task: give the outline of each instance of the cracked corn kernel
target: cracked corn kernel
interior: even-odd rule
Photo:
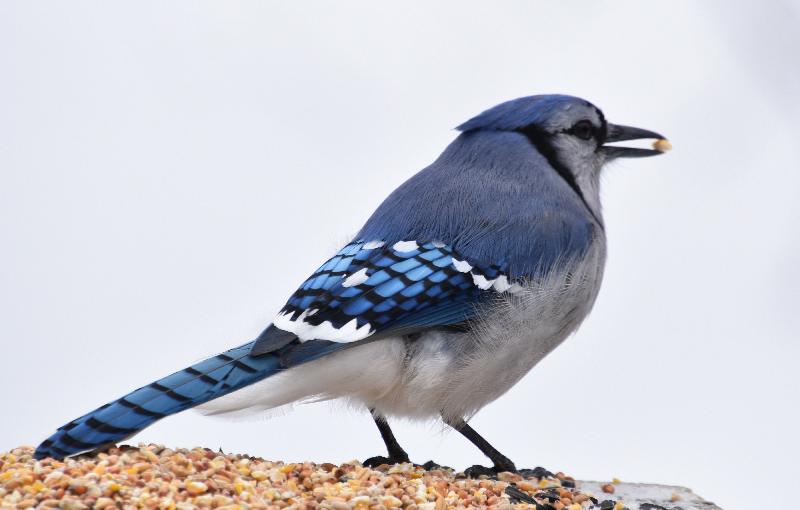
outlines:
[[[256,471],[251,471],[250,476],[254,479],[258,481],[262,481],[267,479],[269,475],[268,474],[267,472],[258,470]]]
[[[208,489],[208,487],[204,482],[191,481],[187,482],[185,487],[187,492],[192,495],[196,495],[205,493]]]
[[[672,144],[668,140],[664,139],[660,139],[653,142],[653,149],[662,152],[666,152],[672,149]]]

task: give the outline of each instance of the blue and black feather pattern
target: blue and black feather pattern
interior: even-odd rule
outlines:
[[[246,386],[275,373],[280,367],[279,357],[275,355],[253,357],[248,354],[252,346],[251,342],[200,362],[132,392],[60,427],[53,435],[39,445],[35,453],[37,460],[47,457],[60,458],[80,452],[94,450],[119,442],[164,417],[198,405]]]
[[[289,338],[279,328],[294,330],[301,341],[326,341],[353,342],[369,337],[373,340],[392,334],[408,333],[426,328],[462,324],[474,315],[477,305],[494,293],[488,291],[499,278],[506,285],[501,290],[509,289],[502,264],[471,265],[443,243],[407,241],[386,246],[379,242],[356,241],[347,245],[309,277],[290,298],[282,310],[275,327],[266,331],[256,343],[251,354],[262,354],[284,346]],[[325,337],[327,331],[343,329],[349,324],[351,330],[359,330],[359,334],[346,338]]]

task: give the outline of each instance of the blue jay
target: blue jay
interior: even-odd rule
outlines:
[[[600,109],[582,99],[564,95],[540,95],[520,98],[500,104],[459,125],[460,134],[433,163],[402,184],[378,208],[355,237],[308,278],[290,298],[274,320],[255,340],[180,370],[65,424],[37,447],[35,458],[57,458],[102,449],[133,435],[161,418],[197,406],[210,414],[269,409],[306,399],[346,399],[370,411],[389,453],[368,459],[367,464],[409,462],[408,455],[395,439],[386,418],[440,419],[470,440],[494,463],[491,468],[472,467],[472,473],[516,471],[516,466],[466,423],[471,416],[508,390],[577,328],[592,308],[601,283],[607,250],[599,194],[599,179],[602,166],[615,158],[653,156],[662,150],[605,145],[610,142],[647,138],[664,139],[656,132],[608,123]]]

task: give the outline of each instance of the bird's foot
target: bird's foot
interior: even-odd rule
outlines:
[[[469,478],[477,478],[485,476],[496,480],[498,474],[502,472],[508,472],[516,474],[526,479],[535,478],[540,479],[554,476],[552,472],[542,467],[538,467],[531,469],[526,468],[520,469],[516,469],[513,464],[504,465],[496,465],[492,467],[487,467],[479,465],[474,465],[468,468],[464,471],[464,475]],[[569,480],[562,480],[564,482]]]
[[[363,466],[374,468],[383,465],[391,465],[403,463],[409,463],[410,461],[407,456],[403,457],[399,456],[395,457],[375,456],[367,459],[362,462]]]
[[[513,462],[504,457],[495,460],[494,466],[490,468],[479,465],[474,465],[468,468],[464,472],[465,476],[472,478],[476,478],[484,476],[494,479],[497,479],[498,474],[504,472],[517,473],[517,470]]]

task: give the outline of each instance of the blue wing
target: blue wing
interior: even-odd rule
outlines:
[[[492,265],[479,265],[463,259],[448,246],[441,243],[406,241],[387,246],[380,242],[355,241],[347,245],[309,277],[290,298],[273,324],[256,341],[250,355],[258,355],[279,350],[292,343],[291,358],[319,357],[309,350],[319,350],[321,355],[342,345],[392,335],[405,334],[429,328],[459,325],[470,320],[481,302],[499,292],[514,291],[515,287],[507,278],[502,261]],[[308,344],[302,348],[298,344]]]
[[[380,243],[359,241],[349,244],[314,273],[289,300],[276,321],[257,340],[198,363],[139,389],[63,426],[37,448],[35,455],[38,460],[48,456],[59,458],[112,444],[132,435],[159,419],[229,393],[275,374],[286,368],[310,361],[355,343],[432,327],[460,324],[470,319],[481,300],[498,292],[515,291],[503,273],[503,266],[472,266],[447,246],[437,243],[400,242],[388,247]]]

